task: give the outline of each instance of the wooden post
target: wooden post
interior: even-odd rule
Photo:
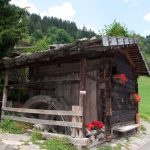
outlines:
[[[7,92],[8,78],[8,70],[6,70],[5,73],[4,83],[3,92],[2,105],[2,116],[4,114],[3,109],[4,108],[6,107],[7,103]]]
[[[106,141],[111,141],[111,137],[112,139],[111,134],[112,134],[111,131],[111,119],[112,113],[111,100],[111,96],[110,91],[111,93],[110,89],[111,91],[111,60],[109,59],[105,61],[107,62],[106,63],[104,71],[104,77],[105,85],[104,92],[105,108],[105,120],[106,136]]]
[[[84,131],[83,133],[84,123],[84,105],[86,98],[86,77],[87,69],[86,58],[81,58],[80,63],[80,90],[79,101],[79,105],[83,113],[83,115],[82,119],[79,120],[82,121],[83,125],[82,132],[80,129],[79,134],[80,137],[84,137]]]
[[[76,138],[78,138],[79,135],[78,130],[77,128],[72,128],[71,137]],[[80,106],[72,106],[72,111],[76,112],[77,110],[78,112],[78,107]],[[72,122],[78,122],[77,117],[78,116],[72,116]]]
[[[136,115],[135,120],[136,124],[139,124],[140,123],[140,119],[139,108],[139,103],[136,103],[135,105],[136,109],[135,107],[136,111]],[[136,78],[136,87],[135,87],[136,89],[136,93],[138,93],[138,80],[137,82],[138,75]],[[139,128],[138,126],[137,131],[140,131],[140,127]]]

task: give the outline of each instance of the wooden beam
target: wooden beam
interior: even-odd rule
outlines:
[[[139,107],[139,103],[136,103],[135,105],[136,109],[135,107],[136,111],[135,122],[136,124],[140,124],[140,118]],[[138,82],[136,77],[136,87],[135,88],[137,94],[138,92]],[[139,128],[138,126],[137,131],[140,131],[140,127]]]
[[[2,115],[1,118],[6,119],[4,118],[9,118],[11,120],[19,121],[23,122],[27,122],[35,124],[51,125],[62,126],[66,126],[70,127],[81,128],[83,127],[82,123],[78,122],[74,122],[60,121],[49,120],[37,119],[22,117],[12,116],[6,115]]]
[[[126,48],[119,50],[128,60],[131,65],[135,70],[136,66],[129,54],[128,52],[129,48]]]
[[[2,108],[6,107],[7,101],[7,96],[8,96],[7,92],[8,78],[8,70],[6,70],[5,73],[4,84],[3,93],[2,104]]]
[[[68,79],[66,80],[53,80],[41,81],[33,82],[21,83],[17,84],[7,85],[7,88],[13,88],[11,89],[15,88],[14,89],[27,87],[31,87],[37,85],[35,86],[46,84],[50,85],[59,84],[66,84],[75,83],[79,83],[80,80],[76,79],[69,79],[71,80]]]
[[[79,102],[79,106],[83,108],[85,99],[86,97],[86,75],[87,69],[86,62],[86,58],[81,58],[80,65],[80,95]],[[85,90],[85,94],[84,92]]]
[[[55,115],[70,116],[82,116],[82,111],[70,111],[56,110],[49,110],[35,109],[20,108],[13,108],[5,107],[1,110],[14,112],[25,113],[40,114],[51,115]]]
[[[105,85],[104,92],[105,108],[105,119],[106,135],[106,141],[111,141],[112,136],[111,133],[112,135],[111,130],[111,119],[112,113],[111,98],[111,90],[110,92],[111,88],[111,58],[107,59],[106,58],[105,64],[104,75]]]
[[[79,131],[80,137],[84,137],[84,118],[85,114],[84,111],[85,107],[86,95],[87,94],[86,91],[87,93],[86,88],[86,79],[87,67],[86,58],[81,58],[80,63],[80,88],[79,99],[79,103],[80,109],[81,109],[83,113],[83,117],[79,119],[81,120],[80,121],[82,124],[82,129]]]
[[[68,139],[69,139],[72,144],[78,146],[86,146],[90,145],[90,141],[89,138],[74,138],[68,135],[61,134],[51,133],[41,132],[43,138],[46,139],[60,138],[65,139],[63,138]],[[28,132],[34,132],[32,130],[28,130]]]

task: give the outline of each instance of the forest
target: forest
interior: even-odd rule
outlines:
[[[141,51],[143,52],[148,65],[150,66],[150,34],[144,37],[134,32],[127,28],[127,26],[115,20],[110,25],[106,25],[103,29],[99,29],[99,35],[90,29],[84,27],[81,29],[78,28],[76,23],[61,19],[53,17],[49,17],[45,16],[43,18],[39,15],[35,14],[31,14],[25,9],[20,8],[14,5],[10,4],[10,0],[0,0],[0,9],[1,13],[0,18],[0,59],[4,57],[13,57],[22,53],[31,53],[39,51],[47,50],[50,44],[62,44],[74,42],[79,39],[83,38],[87,38],[89,39],[95,35],[99,39],[102,35],[119,36],[124,36],[138,39]],[[20,51],[16,55],[16,48],[24,47]],[[0,77],[0,82],[1,84],[4,78]],[[0,76],[3,76],[1,72]]]

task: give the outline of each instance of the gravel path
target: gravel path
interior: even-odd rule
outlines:
[[[40,150],[39,146],[32,144],[33,143],[29,141],[31,141],[31,137],[30,136],[26,134],[18,135],[14,134],[16,135],[12,134],[0,134],[0,150]]]
[[[144,132],[141,131],[141,132],[137,134],[127,138],[124,138],[124,137],[117,140],[114,140],[110,143],[108,143],[108,146],[115,147],[119,144],[120,145],[122,146],[122,150],[150,150],[150,123],[143,120],[142,119],[140,124],[144,126],[146,129],[146,131]]]

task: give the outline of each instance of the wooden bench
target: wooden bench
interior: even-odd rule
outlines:
[[[116,128],[113,130],[115,131],[124,133],[137,128],[141,125],[139,124],[132,124],[134,125],[129,125]]]

